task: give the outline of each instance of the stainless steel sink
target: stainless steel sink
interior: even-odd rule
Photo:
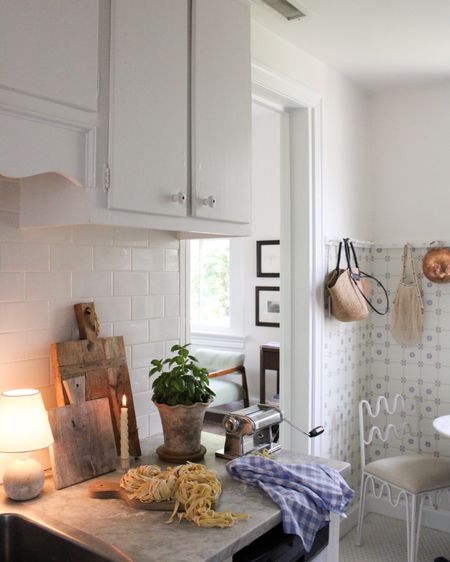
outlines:
[[[36,521],[15,513],[2,513],[0,517],[0,562],[108,562],[127,559],[119,555],[105,556],[86,542],[55,529],[45,523]]]

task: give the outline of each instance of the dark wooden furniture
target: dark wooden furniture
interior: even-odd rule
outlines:
[[[279,367],[280,363],[279,354],[280,349],[279,344],[274,342],[273,342],[260,346],[260,403],[266,403],[266,370],[274,370],[277,374],[277,392],[279,395]]]
[[[310,561],[320,553],[327,546],[329,537],[329,524],[326,525],[318,532],[311,550],[308,554],[305,550],[300,537],[293,535],[283,534],[282,522],[272,529],[232,556],[232,562],[306,562]]]

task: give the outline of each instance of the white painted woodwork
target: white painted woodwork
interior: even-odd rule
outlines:
[[[192,214],[197,217],[246,223],[250,223],[251,213],[250,165],[251,161],[251,93],[250,68],[250,4],[241,0],[193,0],[192,29]],[[211,196],[216,202],[212,206],[203,202]]]
[[[188,78],[188,0],[135,0],[131,3],[118,0],[112,0],[111,32],[110,127],[109,139],[110,150],[111,187],[108,200],[110,208],[165,215],[186,216],[187,201],[173,201],[172,196],[181,193],[187,194]]]
[[[99,4],[98,0],[43,0],[36,1],[24,0],[0,0],[0,87],[36,97],[95,112],[97,108],[97,81],[98,63],[97,58],[98,42]]]
[[[49,172],[57,172],[80,185],[93,185],[93,176],[87,173],[88,159],[93,166],[95,148],[94,144],[95,132],[86,128],[70,126],[65,127],[60,124],[24,115],[2,114],[0,109],[0,129],[5,133],[0,136],[0,174],[17,178],[26,177]]]
[[[24,5],[25,0],[0,0],[0,50],[8,55],[0,60],[0,128],[6,133],[0,136],[0,176],[20,178],[21,201],[19,224],[22,228],[77,224],[114,225],[177,231],[181,237],[226,236],[247,236],[250,232],[250,182],[240,177],[249,173],[250,113],[249,4],[244,0],[196,2],[198,32],[194,38],[201,63],[195,63],[197,88],[201,93],[196,104],[201,152],[209,184],[221,187],[215,192],[205,190],[204,197],[212,205],[199,211],[191,200],[191,145],[196,143],[196,123],[191,129],[191,25],[190,0],[136,0],[132,3],[106,0],[42,0]],[[216,115],[224,137],[208,130],[206,126]],[[200,100],[210,94],[211,98],[205,105],[205,118],[199,118]],[[109,191],[104,184],[104,167],[110,165],[111,183]],[[209,26],[219,20],[228,31],[216,33]],[[215,71],[207,61],[210,56],[214,59]],[[217,87],[210,87],[207,82],[216,80]],[[17,34],[11,34],[9,27],[14,27]],[[248,105],[248,122],[244,119]]]

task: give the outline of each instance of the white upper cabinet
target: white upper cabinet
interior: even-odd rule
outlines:
[[[96,140],[98,95],[99,0],[0,0],[0,130],[0,174],[20,178],[52,172],[57,172],[77,185],[95,187]]]
[[[135,0],[128,2],[112,0],[109,158],[111,174],[111,185],[108,195],[109,208],[156,214],[185,216],[187,211],[188,171],[188,86],[189,0]]]
[[[251,119],[250,4],[249,0],[0,0],[0,150],[0,175],[16,177],[21,191],[20,226],[31,227],[70,224],[104,224],[178,231],[184,238],[193,235],[244,236],[249,234],[251,213],[250,152]]]
[[[97,111],[98,33],[99,13],[98,0],[0,0],[0,88],[4,88],[35,97],[95,112]]]
[[[250,3],[243,0],[193,0],[192,54],[192,212],[194,216],[234,222],[249,223],[251,215],[250,167],[251,163],[251,90],[250,63]]]

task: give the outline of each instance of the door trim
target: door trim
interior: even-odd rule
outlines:
[[[307,429],[322,422],[322,361],[323,313],[322,300],[324,268],[322,205],[322,96],[304,84],[295,81],[254,60],[252,64],[252,91],[254,100],[285,111],[288,122],[284,128],[290,148],[290,164],[282,179],[281,194],[281,304],[282,309],[280,367],[280,405],[288,419],[300,427]],[[302,437],[287,424],[282,424],[282,442],[286,448],[305,453],[320,454],[320,442]]]

